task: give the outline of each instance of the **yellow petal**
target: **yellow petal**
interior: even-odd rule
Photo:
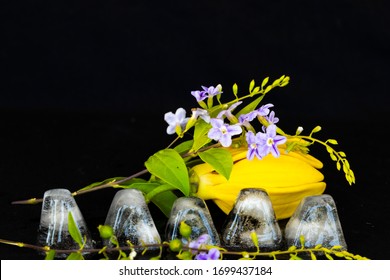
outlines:
[[[234,163],[233,169],[229,180],[215,172],[211,166],[207,164],[201,164],[196,166],[192,169],[193,175],[196,180],[197,190],[196,195],[206,200],[211,199],[217,204],[219,208],[227,214],[230,212],[241,189],[246,188],[259,188],[263,189],[268,193],[274,208],[277,219],[287,218],[291,216],[302,199],[307,196],[322,194],[325,189],[326,185],[323,181],[323,174],[315,168],[322,168],[322,163],[315,158],[309,155],[292,152],[284,154],[282,149],[279,159],[269,155],[260,160],[256,158],[249,160],[246,159],[246,153],[240,149],[236,149],[232,151]]]
[[[229,182],[233,183],[246,184],[266,187],[269,186],[278,187],[289,186],[293,186],[305,184],[322,181],[324,177],[323,174],[304,161],[290,156],[282,155],[278,158],[276,158],[271,155],[268,155],[260,160],[256,158],[252,160],[244,159],[235,163],[230,177]]]
[[[226,183],[213,186],[205,187],[201,188],[197,195],[205,200],[212,199],[218,206],[221,210],[227,214],[231,211],[240,191],[245,188],[257,188],[264,189],[268,194],[272,203],[277,219],[283,219],[291,216],[302,199],[307,196],[318,195],[324,192],[326,185],[324,182],[315,183],[291,187],[278,188],[268,187],[260,187],[251,185],[235,184]]]

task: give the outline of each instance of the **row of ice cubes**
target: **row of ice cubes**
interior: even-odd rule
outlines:
[[[178,238],[185,244],[189,240],[182,237],[179,230],[181,222],[184,222],[192,228],[190,239],[194,240],[205,234],[209,236],[208,244],[222,246],[230,250],[248,251],[255,250],[253,232],[256,234],[260,251],[271,251],[293,246],[301,247],[301,236],[304,236],[305,247],[312,248],[319,244],[329,248],[337,245],[346,250],[346,245],[334,200],[330,195],[309,196],[303,199],[282,231],[276,219],[272,204],[265,190],[249,188],[241,191],[219,234],[216,229],[205,201],[196,197],[181,197],[176,200],[172,208],[166,227],[165,240],[169,241]],[[117,192],[113,199],[105,221],[105,225],[110,225],[121,246],[126,246],[128,241],[142,249],[142,245],[155,245],[161,244],[161,238],[141,191],[134,189],[125,189]],[[45,192],[42,208],[38,237],[38,244],[42,246],[48,246],[54,249],[78,249],[78,245],[72,239],[68,230],[68,215],[70,211],[81,234],[86,237],[85,249],[93,248],[94,244],[83,217],[71,193],[65,189],[53,189]],[[65,254],[57,254],[59,258],[67,256]],[[103,244],[109,246],[109,240]]]

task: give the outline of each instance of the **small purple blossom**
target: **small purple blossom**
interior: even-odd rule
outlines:
[[[228,109],[224,110],[221,111],[217,116],[217,118],[222,118],[223,115],[227,115],[225,116],[229,119],[233,117],[232,112],[232,111],[242,103],[242,101],[238,101],[240,102],[237,102],[231,105]]]
[[[222,93],[222,87],[219,83],[216,87],[210,86],[211,87],[206,87],[202,86],[203,90],[206,92],[208,97],[212,97],[214,96]]]
[[[262,135],[259,131],[256,135],[251,131],[248,131],[246,135],[246,140],[248,144],[248,149],[247,158],[248,160],[252,160],[254,157],[255,156],[259,158],[260,159],[262,158],[261,153],[261,149],[260,149],[263,144],[264,141],[262,137]]]
[[[277,146],[286,142],[286,137],[282,136],[276,134],[276,125],[269,125],[266,129],[265,133],[259,132],[254,136],[253,132],[248,132],[246,137],[248,145],[248,151],[247,158],[251,160],[255,156],[261,159],[270,153],[275,157],[279,157],[280,153]]]
[[[201,90],[191,91],[191,94],[196,98],[197,102],[203,101],[205,99],[209,97],[213,97],[214,96],[222,93],[222,87],[220,84],[215,87],[211,86],[209,87],[201,86],[203,90]]]
[[[195,240],[193,240],[190,242],[188,247],[191,249],[195,249],[195,250],[199,249],[202,245],[207,244],[210,240],[210,236],[207,234],[202,234]]]
[[[274,105],[269,103],[269,104],[264,105],[262,106],[257,110],[259,115],[262,116],[267,116],[270,112],[269,108],[274,106]]]
[[[205,91],[201,91],[197,90],[195,91],[191,91],[191,94],[196,98],[197,102],[198,102],[202,101],[208,97],[207,94],[207,92]]]
[[[197,108],[192,110],[192,118],[196,119],[194,120],[198,119],[198,117],[202,119],[207,123],[210,123],[210,117],[208,111],[203,109]]]
[[[232,125],[225,124],[221,119],[214,118],[210,120],[210,122],[212,126],[213,127],[209,130],[208,135],[209,138],[220,142],[223,147],[228,147],[232,144],[232,140],[231,137],[235,135],[238,135],[242,133],[242,129],[238,124]]]
[[[261,152],[262,157],[263,157],[270,153],[275,157],[279,157],[280,153],[277,147],[277,146],[286,142],[286,137],[282,136],[276,134],[276,126],[274,125],[269,125],[266,129],[266,133],[263,133],[262,136],[264,140],[264,141]]]
[[[272,110],[266,118],[269,124],[276,124],[279,120],[279,118],[275,117],[275,112],[273,111]]]
[[[258,116],[262,116],[263,117],[267,116],[270,112],[269,108],[275,106],[272,104],[266,104],[255,110],[246,114],[244,114],[240,115],[239,120],[240,123],[244,125],[248,122],[250,122]]]
[[[184,129],[189,119],[190,118],[186,118],[186,111],[182,108],[178,108],[175,113],[169,112],[164,115],[164,119],[168,124],[167,130],[167,134],[174,134],[176,131],[176,129],[179,125],[180,129]]]
[[[189,246],[188,246],[193,254],[197,253],[199,249],[205,249],[205,245],[210,241],[210,236],[207,234],[201,234],[197,239],[190,242]],[[211,248],[208,252],[202,251],[198,253],[195,257],[195,260],[218,260],[220,256],[220,252],[219,250],[215,248]]]
[[[200,252],[195,258],[195,260],[218,260],[220,257],[220,252],[219,250],[215,248],[211,248],[207,253],[205,252]]]

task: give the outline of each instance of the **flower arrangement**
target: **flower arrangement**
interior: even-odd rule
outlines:
[[[317,144],[324,146],[330,157],[335,162],[337,170],[342,170],[349,185],[355,184],[355,177],[344,152],[333,148],[338,144],[335,139],[321,140],[314,137],[322,128],[318,125],[307,135],[303,135],[303,127],[298,127],[294,134],[288,134],[277,125],[279,120],[271,103],[262,104],[264,97],[274,88],[288,85],[290,78],[284,75],[272,82],[267,76],[258,86],[253,79],[249,85],[249,93],[242,95],[235,83],[232,88],[232,100],[224,102],[226,94],[221,85],[206,87],[190,92],[198,105],[187,115],[185,108],[179,108],[174,112],[169,112],[164,115],[167,126],[166,133],[176,137],[169,146],[151,155],[145,163],[145,169],[128,177],[115,177],[91,184],[71,194],[74,196],[110,187],[117,188],[131,188],[140,190],[144,195],[147,203],[153,203],[168,217],[174,202],[180,196],[195,196],[205,200],[213,200],[226,215],[232,208],[238,193],[245,188],[261,188],[266,190],[272,202],[277,220],[290,217],[303,197],[323,193],[326,186],[323,175],[319,170],[324,165],[309,153],[310,145]],[[161,246],[168,246],[172,252],[178,252],[177,257],[183,259],[193,258],[200,259],[218,259],[227,252],[223,248],[205,245],[208,236],[201,236],[196,240],[191,240],[186,247],[176,239],[169,243],[162,243]],[[313,252],[322,251],[328,258],[332,255],[349,258],[361,258],[338,248],[324,248],[320,245],[314,249],[290,248],[284,252],[272,252],[265,255],[275,258],[280,254],[290,254],[291,258],[296,258],[300,250],[309,252],[313,259]],[[133,258],[136,254],[133,249],[127,256],[116,241],[112,232],[107,226],[98,226],[102,237],[109,238],[116,247],[100,251],[105,255],[110,250],[117,250],[123,258]],[[263,254],[258,251],[250,253],[232,253],[241,255],[247,260]],[[33,199],[14,202],[18,204],[32,204],[42,202],[42,199]],[[70,232],[82,249],[83,241],[74,229]],[[22,243],[0,240],[5,243],[37,249],[36,246],[27,246]],[[181,224],[181,231],[186,231],[186,224]],[[252,236],[253,242],[257,244],[256,236]],[[147,174],[151,175],[146,179],[140,177]],[[80,257],[80,251],[73,256]],[[50,248],[43,249],[51,253]]]

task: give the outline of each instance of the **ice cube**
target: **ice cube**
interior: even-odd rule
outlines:
[[[330,195],[324,194],[323,195],[309,196],[303,199],[286,225],[285,232],[285,237],[288,247],[292,246],[301,247],[300,236],[304,236],[304,244],[306,248],[313,248],[320,243],[323,247],[330,248],[336,245],[340,245],[343,249],[347,250],[347,245],[345,241],[341,225],[334,200]]]
[[[37,243],[41,246],[48,246],[52,249],[64,249],[66,250],[79,249],[79,245],[74,241],[69,232],[68,227],[68,214],[71,213],[77,227],[83,238],[86,237],[86,243],[83,249],[89,249],[93,248],[93,242],[85,221],[81,212],[75,200],[69,190],[65,189],[52,189],[45,192],[42,205],[41,216],[38,231]],[[58,258],[65,258],[68,254],[63,253],[55,255]]]
[[[259,245],[260,251],[270,251],[279,249],[282,243],[282,234],[278,223],[269,197],[265,190],[256,188],[247,188],[241,190],[237,198],[234,206],[226,220],[222,230],[222,242],[224,246],[232,250],[248,250],[255,251],[256,247],[252,238],[252,232],[256,233],[257,238]]]
[[[114,234],[117,238],[120,246],[126,246],[128,245],[127,241],[130,241],[132,245],[141,247],[135,248],[138,252],[145,249],[141,246],[146,244],[151,245],[161,243],[161,239],[149,210],[142,192],[136,189],[125,189],[117,192],[113,199],[104,224],[113,227]],[[154,250],[160,247],[149,246],[147,250]],[[104,240],[105,245],[111,246],[108,240]]]
[[[181,221],[183,221],[192,228],[190,239],[195,240],[203,234],[208,234],[209,238],[209,245],[220,245],[220,241],[218,233],[215,228],[213,221],[205,201],[197,197],[180,197],[174,202],[166,228],[166,237],[168,241],[178,238],[181,239],[184,244],[188,244],[188,240],[186,238],[182,237],[179,231]]]

